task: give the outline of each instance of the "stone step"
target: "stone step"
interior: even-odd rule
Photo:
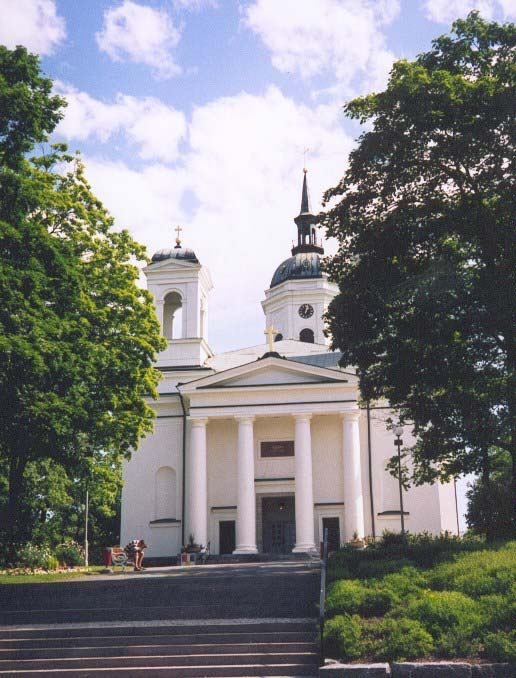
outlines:
[[[205,653],[183,654],[170,654],[164,653],[157,656],[133,656],[113,655],[109,657],[82,657],[71,659],[34,659],[12,660],[0,660],[0,671],[13,670],[25,671],[38,669],[45,670],[60,668],[103,668],[136,667],[157,667],[166,665],[181,666],[220,666],[237,663],[241,665],[253,664],[288,664],[294,662],[300,665],[316,663],[317,655],[314,651],[302,652],[283,652],[278,654],[273,652],[266,652],[262,651],[235,655],[233,653],[227,654]]]
[[[90,678],[97,675],[102,678],[144,678],[150,673],[163,676],[167,678],[244,678],[272,676],[282,676],[286,678],[299,678],[308,676],[315,678],[318,674],[318,665],[290,663],[273,665],[253,664],[244,665],[236,664],[221,666],[192,666],[188,667],[169,665],[157,667],[126,667],[107,669],[84,668],[70,669],[54,669],[48,672],[39,670],[7,671],[0,671],[1,676],[33,676],[37,678],[44,676],[57,676],[61,678]]]
[[[129,635],[112,635],[72,636],[45,638],[22,638],[0,639],[0,651],[10,649],[36,649],[41,648],[48,649],[57,648],[106,647],[115,645],[122,646],[128,646],[136,644],[140,646],[153,645],[186,645],[193,643],[225,644],[236,643],[240,644],[251,643],[265,643],[277,641],[288,643],[314,643],[315,632],[280,631],[282,632],[212,633],[181,634]]]
[[[305,653],[313,651],[313,642],[282,642],[254,643],[214,643],[154,644],[136,644],[137,640],[133,639],[132,645],[119,645],[45,648],[0,649],[0,667],[2,661],[11,660],[40,659],[52,659],[93,658],[121,656],[185,655],[208,654],[225,654],[236,656],[241,654],[266,653],[272,654],[283,653]]]
[[[230,634],[235,636],[254,635],[305,633],[314,635],[316,631],[315,621],[277,621],[254,623],[226,623],[218,621],[201,625],[188,623],[149,625],[141,626],[137,624],[114,624],[106,626],[81,624],[74,628],[73,625],[66,627],[32,627],[26,628],[8,627],[0,628],[0,640],[24,640],[41,638],[45,639],[62,639],[66,638],[75,639],[93,637],[107,638],[113,636],[135,637],[156,636],[193,636],[226,635]]]

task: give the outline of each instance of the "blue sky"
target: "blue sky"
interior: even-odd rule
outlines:
[[[323,190],[337,183],[360,129],[342,116],[342,104],[354,96],[383,88],[392,61],[428,50],[431,39],[449,30],[452,20],[477,7],[486,18],[513,19],[516,13],[516,0],[144,0],[1,0],[0,42],[12,47],[20,42],[41,55],[43,68],[70,103],[55,138],[69,142],[71,150],[81,149],[92,188],[113,214],[118,227],[125,227],[152,252],[173,244],[175,224],[183,225],[183,240],[210,269],[215,286],[210,302],[210,342],[215,352],[263,342],[264,319],[260,302],[276,267],[287,257],[296,230],[292,220],[299,210],[304,147],[310,148],[307,160],[313,207],[319,209]],[[326,251],[334,251],[335,243],[329,243]]]

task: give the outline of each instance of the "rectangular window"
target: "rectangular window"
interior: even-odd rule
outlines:
[[[261,458],[294,457],[294,441],[266,441],[261,443]]]

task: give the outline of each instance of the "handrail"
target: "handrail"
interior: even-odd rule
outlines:
[[[324,532],[323,541],[321,545],[321,574],[320,593],[319,616],[320,638],[320,666],[324,666],[325,657],[324,646],[324,632],[325,610],[326,583],[328,552],[328,528],[324,528]]]

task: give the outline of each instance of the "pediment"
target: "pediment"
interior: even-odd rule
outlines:
[[[231,389],[259,387],[273,387],[297,385],[340,384],[349,383],[353,386],[357,380],[354,376],[337,370],[312,366],[280,358],[265,358],[234,368],[217,373],[183,385],[181,390],[187,393],[216,389]]]

